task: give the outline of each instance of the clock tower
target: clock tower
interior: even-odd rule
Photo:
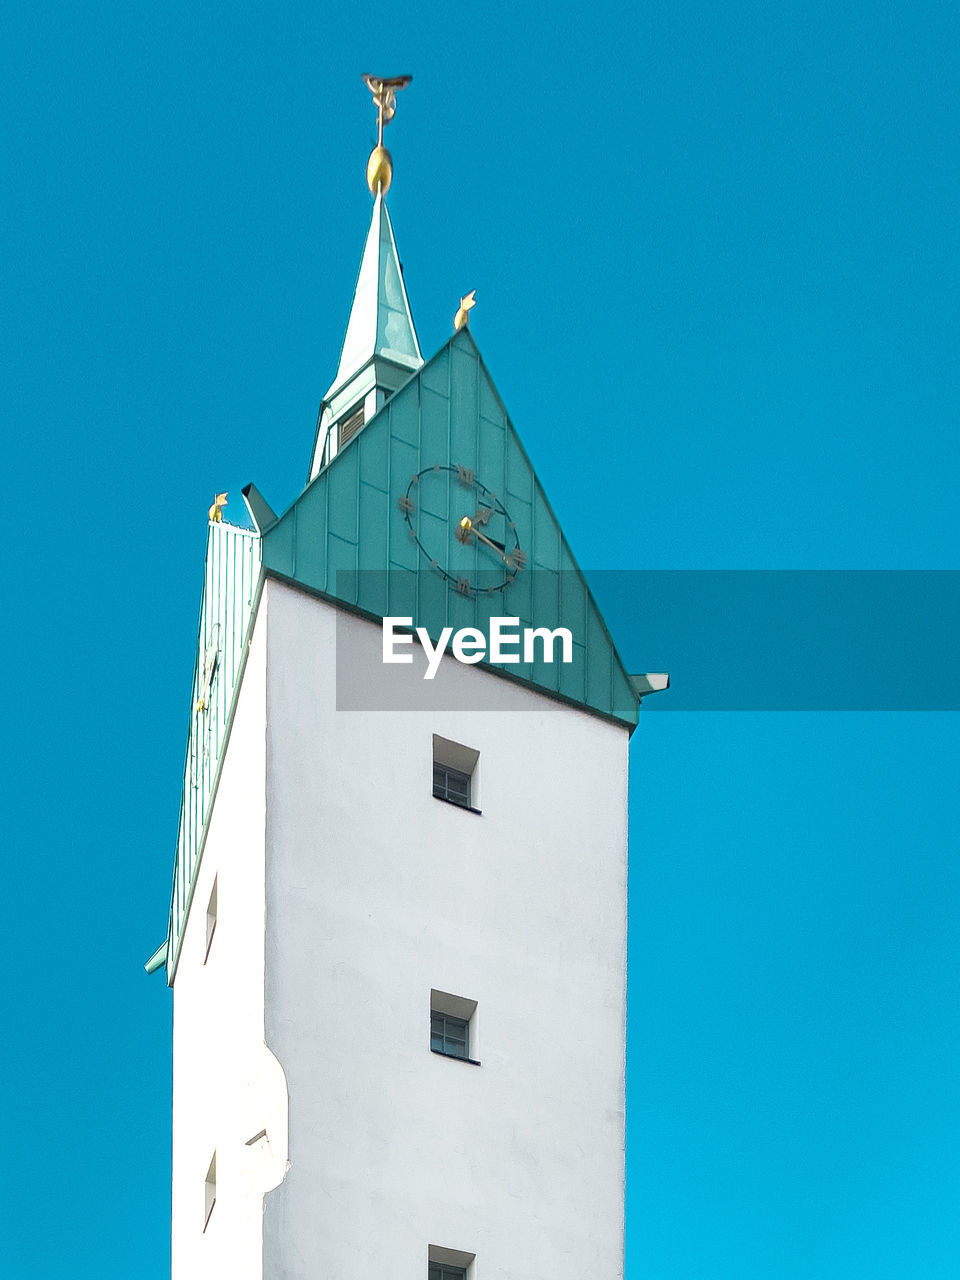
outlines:
[[[627,754],[641,699],[664,679],[628,675],[470,332],[462,305],[454,335],[423,361],[385,201],[393,170],[382,133],[408,80],[365,77],[378,111],[379,138],[367,168],[374,208],[336,375],[321,405],[306,489],[278,516],[252,484],[243,492],[253,528],[231,525],[212,507],[167,938],[146,967],[164,971],[174,996],[172,1267],[174,1280],[298,1280],[380,1273],[401,1280],[511,1280],[623,1276],[627,802]],[[451,636],[490,636],[504,618],[534,639],[513,649],[444,652],[427,680],[427,657]],[[387,659],[386,622],[401,632],[408,661]],[[569,632],[565,652],[549,638]]]

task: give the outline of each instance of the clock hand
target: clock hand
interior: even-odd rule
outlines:
[[[501,556],[505,556],[505,544],[490,538],[475,528],[473,531],[476,537],[498,551]]]
[[[510,553],[507,553],[504,544],[491,539],[474,529],[474,532],[478,538],[487,543],[498,552],[508,567],[514,570],[514,574],[525,566],[527,561],[527,554],[516,545]]]
[[[465,543],[469,540],[469,536],[471,532],[481,541],[487,544],[494,550],[506,561],[507,557],[504,544],[490,538],[475,528],[472,520],[467,515],[461,519],[457,532],[457,536],[459,540]]]

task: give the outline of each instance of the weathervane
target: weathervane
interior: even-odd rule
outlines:
[[[368,160],[366,173],[368,186],[372,194],[386,194],[392,179],[392,159],[389,152],[383,145],[383,131],[386,124],[390,123],[396,111],[396,93],[406,88],[413,78],[409,75],[385,78],[364,74],[362,78],[371,92],[374,104],[378,110],[378,141]]]

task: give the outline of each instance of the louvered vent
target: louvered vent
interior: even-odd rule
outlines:
[[[364,423],[364,409],[362,405],[342,420],[339,425],[338,448],[342,448],[357,432]]]

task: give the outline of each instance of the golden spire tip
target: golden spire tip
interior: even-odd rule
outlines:
[[[368,187],[373,195],[386,194],[392,180],[392,157],[383,144],[383,129],[392,120],[396,110],[396,94],[408,86],[412,79],[410,75],[384,78],[364,73],[362,77],[372,95],[374,104],[378,111],[378,141],[368,159],[366,175]]]

